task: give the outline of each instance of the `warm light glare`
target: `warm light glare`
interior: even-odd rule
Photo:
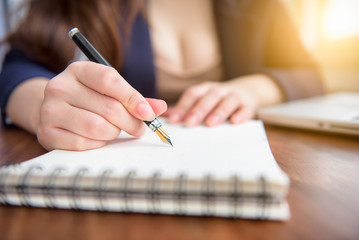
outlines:
[[[359,0],[328,0],[328,4],[325,10],[324,15],[324,33],[328,38],[333,39],[343,38],[350,37],[357,35],[359,35]]]

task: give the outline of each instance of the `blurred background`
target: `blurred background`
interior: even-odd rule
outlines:
[[[326,90],[329,92],[338,91],[359,91],[359,0],[281,0],[287,7],[301,35],[302,41],[307,48],[314,56],[320,64],[324,73]],[[8,23],[4,19],[4,9],[20,0],[0,0],[0,40],[6,31]],[[0,56],[2,50],[0,48]]]
[[[339,91],[359,91],[359,0],[282,0],[288,8],[300,32],[303,43],[307,48],[315,57],[321,66],[325,77],[325,87],[328,92]]]

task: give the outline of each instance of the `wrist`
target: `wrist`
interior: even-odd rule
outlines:
[[[26,81],[19,85],[12,93],[9,99],[7,107],[7,113],[10,118],[16,125],[21,127],[30,132],[36,134],[38,125],[40,120],[40,110],[42,102],[44,98],[44,90],[46,86],[48,80],[45,78],[34,78]]]
[[[233,84],[237,85],[238,88],[246,94],[247,94],[253,104],[253,106],[255,109],[263,107],[280,103],[284,101],[284,95],[279,87],[269,76],[262,74],[253,74],[239,77],[232,80]]]

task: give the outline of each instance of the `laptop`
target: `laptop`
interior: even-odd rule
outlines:
[[[300,100],[285,103],[269,107],[259,109],[257,117],[265,123],[269,124],[289,127],[309,129],[314,130],[337,133],[355,135],[359,135],[359,92],[338,92]]]

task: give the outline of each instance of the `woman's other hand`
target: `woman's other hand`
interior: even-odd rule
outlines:
[[[168,110],[165,115],[170,123],[176,123],[183,122],[186,126],[191,127],[196,126],[203,123],[208,126],[215,126],[222,123],[228,119],[232,124],[240,123],[255,117],[256,111],[259,107],[275,104],[281,102],[283,98],[282,94],[279,88],[268,76],[260,74],[254,74],[237,78],[230,81],[217,83],[211,82],[204,83],[188,88],[183,94],[176,105]]]

